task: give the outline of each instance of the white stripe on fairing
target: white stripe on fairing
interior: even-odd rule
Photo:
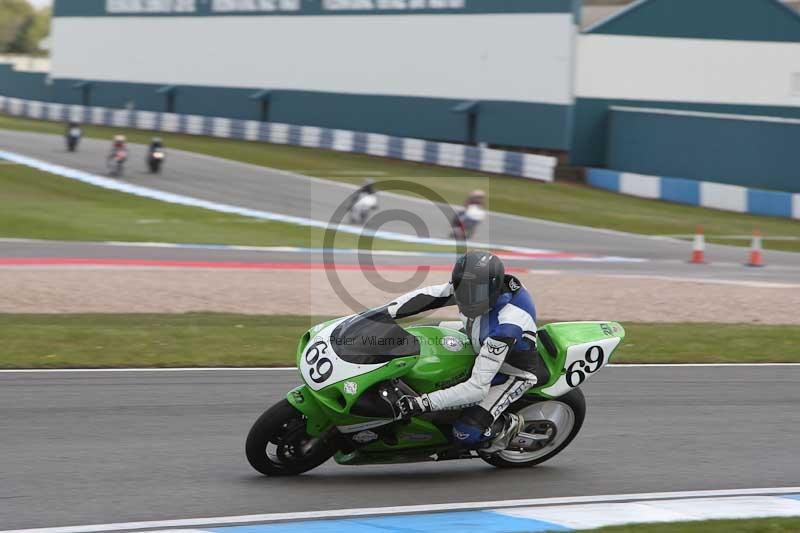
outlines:
[[[113,373],[136,372],[221,372],[232,371],[236,372],[249,371],[286,371],[297,372],[297,367],[185,367],[181,368],[91,368],[83,369],[79,368],[49,369],[0,369],[0,374],[6,373],[11,374],[42,373]],[[680,368],[751,368],[800,367],[800,363],[698,363],[638,364],[610,363],[603,368],[629,368],[647,369]]]
[[[743,213],[747,211],[747,189],[740,186],[708,182],[700,182],[700,205],[703,207],[713,208]]]
[[[781,487],[775,488],[698,491],[588,496],[481,502],[475,502],[370,508],[251,515],[175,520],[151,521],[78,526],[10,530],[0,531],[0,533],[90,533],[139,529],[150,529],[233,524],[262,523],[363,516],[378,516],[458,510],[503,509],[569,504],[613,502],[635,502],[670,499],[704,498],[734,496],[767,495],[793,494],[800,492],[800,487]]]
[[[661,196],[661,178],[657,177],[631,173],[620,173],[620,193],[651,199],[659,199]]]

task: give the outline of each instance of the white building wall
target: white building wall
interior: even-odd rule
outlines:
[[[800,43],[766,42],[645,37],[588,34],[579,36],[576,93],[578,98],[600,98],[753,105],[800,106]]]
[[[64,17],[54,19],[53,77],[132,82],[326,91],[342,93],[399,95],[466,99],[507,100],[571,105],[575,24],[571,14],[516,14],[334,16],[118,17]]]

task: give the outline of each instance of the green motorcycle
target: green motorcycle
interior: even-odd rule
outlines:
[[[551,377],[529,391],[507,409],[524,417],[524,430],[503,450],[490,453],[462,448],[452,438],[452,426],[460,411],[435,412],[408,419],[396,419],[394,405],[400,395],[428,393],[454,385],[469,378],[475,355],[469,339],[462,331],[439,326],[414,326],[407,329],[373,311],[318,324],[303,335],[297,349],[297,365],[305,384],[289,392],[286,398],[264,412],[250,430],[246,443],[246,457],[256,470],[267,476],[298,475],[317,467],[333,457],[339,465],[404,463],[479,458],[497,467],[527,467],[545,462],[565,449],[580,431],[587,406],[579,385],[606,365],[625,336],[624,328],[616,322],[581,322],[548,324],[538,331],[538,348]]]

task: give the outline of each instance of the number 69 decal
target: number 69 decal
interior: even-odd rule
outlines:
[[[593,345],[585,353],[583,360],[577,360],[570,364],[566,373],[566,380],[568,385],[572,388],[578,387],[586,380],[588,376],[598,371],[603,365],[605,361],[605,353],[602,347],[598,345]]]
[[[327,357],[320,357],[326,354],[328,347],[327,343],[323,341],[319,341],[308,348],[305,354],[305,362],[308,366],[309,370],[309,376],[312,381],[319,384],[324,382],[333,374],[333,362]]]
[[[620,342],[621,338],[605,338],[586,343],[570,346],[567,350],[563,373],[553,385],[542,390],[543,393],[554,398],[565,394],[571,390],[582,385],[585,381],[607,364],[612,354]]]

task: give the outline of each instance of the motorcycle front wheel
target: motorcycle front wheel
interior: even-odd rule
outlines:
[[[585,397],[580,389],[576,388],[565,395],[554,400],[526,401],[515,411],[524,418],[523,432],[539,435],[543,438],[538,448],[530,451],[519,451],[507,449],[490,455],[480,455],[483,460],[494,466],[502,468],[515,468],[528,467],[540,464],[550,459],[565,449],[577,435],[585,419],[586,407]]]
[[[294,408],[285,398],[271,407],[260,416],[251,429],[246,439],[246,455],[249,462],[254,469],[267,476],[285,476],[298,475],[318,467],[332,457],[336,450],[326,440],[308,435],[306,428],[307,422],[305,416]]]

